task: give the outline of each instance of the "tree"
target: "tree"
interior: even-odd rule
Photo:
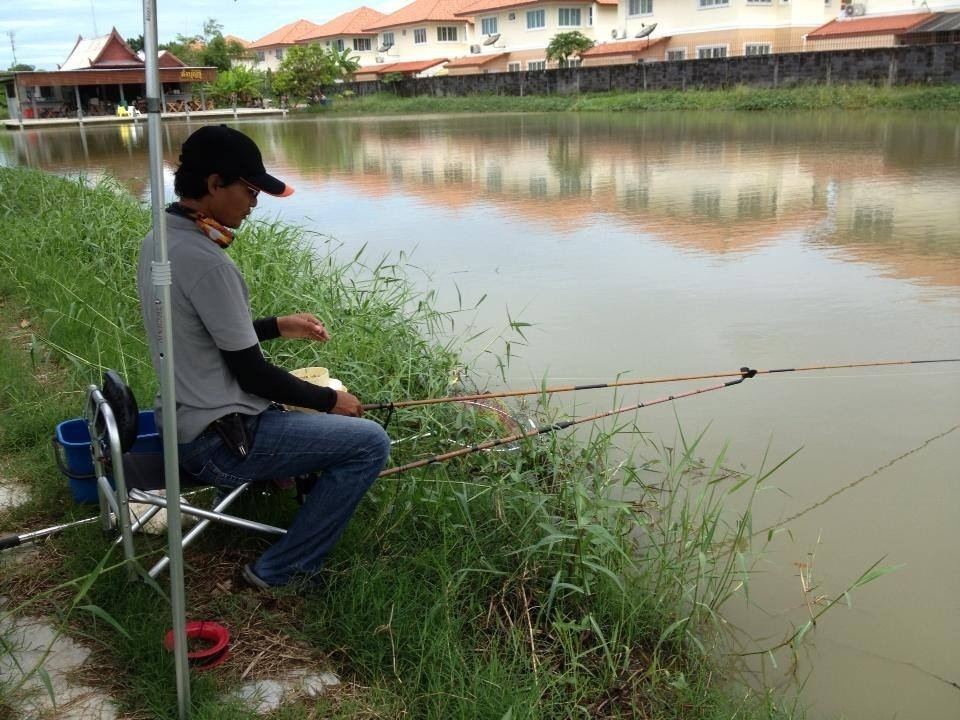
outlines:
[[[319,44],[312,43],[308,45],[295,45],[286,50],[284,58],[273,79],[273,89],[278,94],[287,95],[295,101],[303,100],[313,95],[322,86],[330,83],[340,75],[340,69],[334,57],[334,53],[325,51]]]
[[[128,46],[135,52],[143,51],[144,47],[144,38],[143,34],[138,35],[140,36],[128,38],[125,41]]]
[[[197,35],[189,36],[178,34],[175,40],[171,42],[159,45],[159,49],[168,51],[184,62],[188,66],[199,66],[203,65],[201,54],[203,47],[201,37]]]
[[[355,55],[351,56],[351,50],[346,48],[341,51],[331,48],[330,53],[332,62],[339,71],[340,77],[347,77],[354,74],[360,66],[359,57]]]
[[[560,32],[552,38],[546,49],[546,59],[557,61],[561,67],[567,66],[570,57],[580,57],[581,53],[594,46],[594,42],[578,31]]]
[[[262,97],[263,79],[262,74],[242,66],[238,66],[217,74],[216,82],[204,86],[205,92],[209,94],[215,99],[222,102],[231,102],[235,94],[238,105],[245,105],[254,99]]]
[[[32,65],[21,63],[16,64],[12,65],[8,68],[8,71],[15,72],[30,72],[35,71],[36,67]]]

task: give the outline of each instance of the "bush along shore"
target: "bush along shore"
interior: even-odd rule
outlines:
[[[728,493],[754,493],[761,477],[726,478],[719,467],[697,463],[695,438],[669,450],[648,441],[641,456],[610,461],[617,446],[632,441],[637,418],[579,437],[549,435],[507,451],[481,453],[381,480],[366,499],[325,570],[322,590],[261,592],[242,585],[238,569],[266,545],[262,538],[226,528],[211,529],[185,553],[188,617],[223,622],[234,636],[230,659],[212,672],[193,675],[194,718],[244,718],[253,714],[222,699],[243,681],[304,668],[334,669],[344,681],[335,691],[284,707],[275,717],[549,718],[793,718],[771,692],[749,689],[719,672],[713,646],[723,602],[744,588],[751,564],[750,513],[720,512]],[[33,500],[1,514],[1,527],[22,532],[93,514],[95,507],[74,505],[50,455],[50,435],[57,422],[80,415],[84,387],[106,368],[116,368],[129,380],[142,407],[149,407],[157,387],[145,348],[134,286],[135,256],[150,213],[110,182],[89,185],[28,170],[0,168],[0,308],[6,335],[0,346],[0,471],[27,484]],[[456,346],[439,340],[456,314],[436,311],[430,296],[416,295],[404,278],[402,260],[365,262],[364,255],[346,256],[327,239],[282,225],[253,222],[230,249],[249,281],[254,308],[261,314],[312,310],[326,321],[335,339],[321,348],[291,341],[268,347],[274,361],[288,368],[323,364],[364,400],[445,395],[460,368]],[[49,617],[93,650],[95,683],[111,693],[130,717],[176,717],[173,661],[160,645],[171,616],[164,583],[129,582],[99,528],[87,524],[50,538],[26,564],[0,560],[5,613]],[[458,405],[397,413],[391,425],[395,464],[447,450],[455,443],[506,434],[494,414],[478,414]],[[239,513],[283,525],[296,509],[292,496],[278,489],[249,496]],[[0,715],[14,707],[22,684],[8,678],[0,696]],[[137,539],[146,567],[162,552],[164,539]]]
[[[926,86],[880,87],[869,85],[834,85],[773,89],[741,86],[726,90],[655,91],[536,96],[508,96],[480,95],[460,97],[439,97],[429,96],[403,97],[387,92],[366,96],[347,95],[334,98],[328,105],[311,105],[306,111],[321,114],[366,114],[522,112],[597,112],[698,110],[705,111],[793,111],[816,110],[925,110],[960,111],[960,86]]]

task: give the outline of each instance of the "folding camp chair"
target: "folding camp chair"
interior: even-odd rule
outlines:
[[[122,544],[131,577],[135,576],[133,534],[172,500],[154,492],[165,487],[162,447],[146,452],[131,452],[137,440],[140,415],[133,393],[116,371],[104,372],[102,388],[90,384],[87,394],[85,416],[91,440],[90,445],[99,500],[101,526],[108,532],[119,526],[120,534],[115,543]],[[249,482],[229,490],[220,489],[211,511],[190,505],[181,499],[181,513],[195,517],[200,521],[182,538],[184,548],[214,521],[245,529],[277,535],[286,534],[284,529],[225,514],[225,510],[253,484]],[[164,557],[149,570],[149,576],[155,578],[169,565],[169,557]],[[152,506],[137,518],[133,517],[129,507],[131,501]],[[181,487],[195,487],[195,482],[181,473]]]

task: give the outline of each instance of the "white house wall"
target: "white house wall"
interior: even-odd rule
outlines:
[[[384,33],[393,33],[394,43],[387,52],[374,54],[380,56],[384,63],[391,63],[444,58],[454,59],[469,54],[470,36],[469,22],[463,21],[431,21],[380,30],[375,42],[378,47],[384,44]],[[457,27],[457,42],[438,41],[438,26]],[[421,44],[415,42],[415,32],[419,29],[426,29],[426,42]]]

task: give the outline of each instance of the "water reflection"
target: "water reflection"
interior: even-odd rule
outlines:
[[[846,260],[876,264],[882,274],[937,286],[960,286],[960,121],[949,115],[870,115],[815,113],[793,116],[685,113],[681,114],[444,116],[390,119],[303,120],[244,124],[272,164],[292,173],[294,184],[307,187],[334,178],[369,196],[386,197],[398,192],[415,195],[422,203],[457,208],[481,202],[498,206],[503,213],[528,218],[561,233],[610,223],[695,252],[717,254],[750,252],[796,230]],[[66,172],[115,175],[137,196],[146,196],[146,127],[126,125],[114,127],[13,132],[1,148],[3,162]],[[197,125],[164,124],[164,161],[174,167],[179,144]]]

